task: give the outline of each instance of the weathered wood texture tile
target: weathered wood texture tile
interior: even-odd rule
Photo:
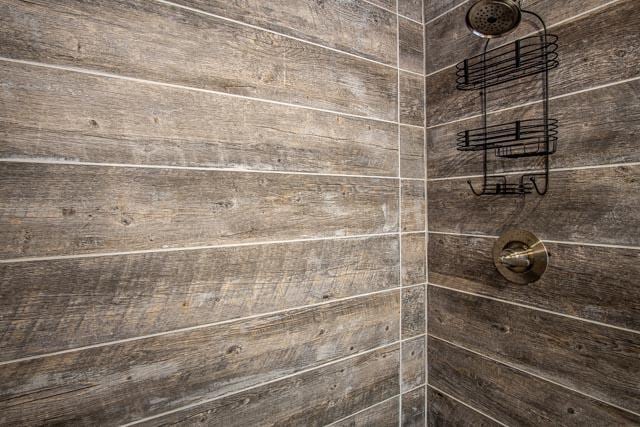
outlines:
[[[402,282],[403,286],[426,283],[426,236],[422,233],[416,233],[414,234],[403,234],[402,237]]]
[[[431,387],[427,387],[427,400],[428,408],[427,425],[430,427],[444,427],[453,426],[462,427],[466,426],[487,427],[498,427],[501,425],[491,419],[445,395]]]
[[[196,91],[6,62],[0,62],[0,102],[4,107],[0,119],[0,156],[7,158],[31,158],[116,163],[191,166],[386,176],[398,176],[397,125],[381,122]]]
[[[400,58],[400,68],[418,73],[423,73],[424,63],[423,29],[423,25],[401,17],[399,19],[399,38],[400,48],[399,52]]]
[[[524,286],[517,286],[504,279],[495,269],[491,253],[494,240],[489,238],[431,234],[429,240],[429,278],[431,283],[528,305],[621,327],[640,331],[640,290],[637,285],[640,274],[640,250],[548,243],[544,243],[550,254],[550,265],[540,281]]]
[[[280,101],[391,120],[397,120],[397,71],[389,67],[275,34],[259,30],[225,20],[154,1],[130,0],[83,2],[79,0],[63,0],[55,2],[41,0],[32,2],[13,2],[0,6],[0,56],[90,69],[134,77]]]
[[[200,425],[240,427],[269,425],[286,426],[322,426],[361,410],[375,403],[391,397],[399,392],[398,378],[399,362],[398,344],[310,371],[302,374],[171,414],[142,424],[144,426],[161,426],[172,425],[187,426]],[[390,414],[376,414],[371,420],[385,420]],[[362,420],[358,423],[344,423],[339,425],[362,425]],[[397,412],[395,418],[395,426],[398,422]]]
[[[640,2],[633,0],[623,0],[553,28],[553,33],[559,35],[560,45],[560,68],[550,71],[550,94],[556,96],[571,93],[576,91],[640,76],[640,33],[636,30],[640,25]],[[455,68],[448,68],[427,77],[427,124],[431,126],[479,114],[480,110],[479,94],[474,91],[458,91],[455,87]],[[489,108],[494,109],[501,107],[514,106],[524,102],[539,99],[538,95],[532,95],[532,91],[515,90],[513,87],[495,90],[490,97]],[[464,59],[464,54],[456,61]]]
[[[467,3],[467,0],[423,0],[424,6],[424,18],[426,23],[433,20],[439,16],[450,11],[455,7],[459,6],[463,3]]]
[[[428,24],[425,26],[428,53],[427,73],[431,73],[460,62],[463,58],[474,56],[481,53],[486,40],[474,35],[467,27],[465,21],[466,14],[473,1],[469,1],[466,5],[462,5]],[[602,5],[606,4],[609,0],[565,0],[561,2],[553,0],[525,0],[521,2],[523,8],[539,14],[544,18],[551,34],[557,31],[555,24]],[[512,41],[530,34],[539,28],[537,21],[529,15],[524,14],[522,23],[514,32],[491,43],[490,48]],[[562,53],[569,52],[564,49],[564,40],[562,39]]]
[[[400,123],[418,126],[424,126],[424,119],[425,109],[424,102],[425,80],[422,76],[400,71]]]
[[[1,256],[7,258],[41,255],[58,255],[245,242],[294,238],[376,233],[397,230],[398,185],[396,180],[229,172],[211,171],[4,163],[0,165],[0,233],[2,237]]]
[[[428,324],[430,334],[554,382],[637,413],[640,408],[640,365],[638,357],[640,350],[640,334],[625,331],[457,292],[429,286]],[[429,363],[435,367],[434,361],[429,356]]]
[[[430,338],[428,343],[430,364],[429,373],[430,381],[434,386],[507,425],[540,425],[588,426],[640,425],[640,416],[636,415],[535,377],[446,343],[438,339]],[[445,412],[441,417],[449,417],[450,413]],[[490,421],[484,425],[496,425]]]
[[[303,309],[220,325],[29,360],[0,366],[0,423],[5,425],[32,424],[46,421],[59,424],[70,423],[89,425],[116,425],[222,395],[366,350],[392,343],[398,339],[398,323],[399,295],[397,291],[344,301],[309,309]],[[395,367],[395,379],[390,391],[398,390],[398,371]],[[398,359],[400,353],[396,350],[392,359]]]
[[[373,426],[380,427],[396,427],[398,424],[400,410],[398,397],[383,402],[339,422],[331,425],[333,427],[369,427]]]
[[[425,408],[425,387],[421,387],[402,395],[401,403],[402,411],[402,416],[401,423],[402,427],[423,427],[425,424],[425,417],[426,413]]]
[[[424,129],[410,126],[400,126],[400,173],[403,178],[416,178],[423,179],[425,176],[425,164],[424,155],[425,133]]]
[[[420,285],[402,289],[402,305],[401,334],[403,339],[410,338],[425,333],[425,306],[426,302],[425,285]]]
[[[425,207],[426,199],[425,184],[423,180],[409,180],[402,180],[401,185],[401,223],[403,232],[423,231],[426,227],[425,217],[426,213]]]
[[[408,341],[403,341],[401,350],[402,356],[402,373],[401,388],[403,392],[413,389],[425,383],[426,374],[425,373],[425,336]]]
[[[0,361],[8,360],[93,344],[155,333],[302,306],[397,287],[399,279],[399,250],[397,236],[367,238],[166,252],[0,264]]]
[[[557,168],[590,166],[603,164],[635,162],[640,162],[640,152],[637,148],[637,142],[640,137],[640,80],[628,82],[551,100],[550,104],[551,116],[559,121],[558,150],[551,158],[551,166]],[[428,129],[427,134],[427,157],[429,178],[434,178],[482,174],[482,153],[462,152],[456,150],[456,133],[464,130],[477,128],[482,126],[480,117],[463,121]],[[540,103],[493,114],[489,116],[490,124],[500,124],[522,119],[530,119],[543,117]],[[514,159],[501,160],[491,156],[491,170],[497,172],[523,170],[535,168],[539,169],[543,166],[542,159],[529,158],[521,161]]]
[[[178,0],[174,2],[180,4],[299,38],[389,64],[396,65],[396,20],[394,14],[361,0],[346,1],[330,0],[320,2],[313,0],[271,0],[267,2],[260,0],[252,0],[240,2],[231,2],[224,0]]]
[[[513,198],[492,196],[476,197],[471,193],[465,179],[458,179],[430,182],[428,207],[429,227],[432,231],[494,235],[498,235],[508,228],[521,226],[536,234],[542,239],[639,246],[640,234],[635,231],[640,223],[640,197],[631,197],[640,191],[640,166],[621,166],[615,167],[569,171],[553,171],[549,191],[544,197]]]
[[[409,18],[422,23],[422,17],[423,11],[422,0],[398,0],[398,13]]]

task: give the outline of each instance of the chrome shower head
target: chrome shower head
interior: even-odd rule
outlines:
[[[514,0],[479,0],[474,3],[467,12],[466,19],[466,23],[469,29],[475,34],[484,38],[494,38],[503,36],[514,30],[520,24],[522,16],[521,10]]]

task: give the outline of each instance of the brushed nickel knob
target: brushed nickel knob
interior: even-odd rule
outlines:
[[[534,235],[526,230],[516,229],[509,229],[495,242],[493,249],[493,255],[494,263],[499,272],[508,280],[514,283],[521,284],[526,284],[538,281],[546,270],[548,263],[548,253],[543,243]]]

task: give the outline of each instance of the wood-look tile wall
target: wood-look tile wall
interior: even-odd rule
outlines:
[[[427,128],[428,258],[427,326],[428,380],[428,425],[640,425],[640,255],[640,130],[640,2],[633,0],[605,0],[571,1],[523,0],[523,6],[544,16],[551,32],[559,36],[560,67],[550,73],[551,115],[560,121],[558,151],[551,159],[550,192],[543,197],[509,198],[472,196],[466,179],[477,179],[482,172],[481,156],[455,151],[455,133],[479,126],[477,93],[455,91],[455,63],[481,50],[482,41],[470,34],[463,23],[469,1],[432,1],[425,4]],[[550,266],[541,281],[525,286],[507,282],[496,271],[490,254],[495,237],[510,227],[529,229],[543,239],[550,253]],[[540,104],[523,89],[494,93],[490,107],[491,124],[539,116]],[[541,167],[540,162],[501,161],[492,165],[494,172],[520,172]],[[533,29],[526,23],[508,39],[522,36]]]
[[[275,1],[133,0],[0,1],[0,335],[0,425],[166,425],[335,425],[424,426],[426,418],[426,217],[424,25],[422,0],[279,0]]]

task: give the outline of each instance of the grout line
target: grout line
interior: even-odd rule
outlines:
[[[612,0],[606,3],[605,3],[562,20],[547,26],[547,30],[567,23],[581,18],[586,15],[596,12],[611,5],[624,0]],[[442,67],[435,71],[425,74],[425,77],[429,77],[440,72],[453,67],[458,64],[456,63],[450,65]],[[540,30],[536,30],[528,33],[522,36],[522,38],[531,36],[536,34],[540,32]],[[425,25],[457,8],[458,6],[448,11],[441,15],[431,20],[427,23]],[[497,48],[507,45],[514,41],[510,41],[494,46]],[[465,0],[461,5],[467,2],[469,0]]]
[[[442,13],[431,19],[424,24],[425,26],[442,17],[453,11],[458,8],[468,3],[468,0],[464,0],[459,4],[453,7]],[[422,18],[425,19],[426,17]]]
[[[407,231],[401,233],[404,235],[418,234],[422,234],[426,233],[426,230],[421,230],[417,231]]]
[[[127,338],[111,341],[93,344],[42,354],[4,361],[0,361],[1,366],[65,354],[114,345],[151,338],[181,333],[238,322],[287,313],[293,311],[319,307],[330,304],[338,303],[351,300],[395,292],[401,293],[401,287],[395,287],[371,292],[354,295],[316,303],[293,307],[236,318],[229,319],[192,326]],[[402,341],[400,335],[395,342],[398,343]]]
[[[427,386],[435,390],[439,393],[459,403],[477,413],[505,427],[509,427],[503,423],[481,411],[473,407],[461,400],[445,392],[429,383],[427,383]]]
[[[640,250],[640,246],[636,246],[622,245],[598,243],[588,242],[570,241],[566,241],[546,239],[540,239],[544,243],[548,243],[565,245],[580,246],[599,247],[617,249]],[[500,236],[482,234],[462,233],[438,231],[428,231],[429,234],[438,234],[456,236],[462,236],[476,238],[485,238],[496,239]]]
[[[555,385],[593,400],[595,400],[612,407],[634,415],[640,417],[640,414],[612,403],[597,397],[592,396],[586,393],[572,388],[555,381],[519,367],[508,362],[499,360],[463,346],[434,335],[430,334],[429,337],[439,340],[464,351],[469,352],[487,360],[489,360],[538,379]]]
[[[293,175],[356,178],[379,179],[386,179],[393,180],[400,179],[396,176],[384,176],[368,175],[346,174],[322,173],[310,172],[288,171],[262,170],[253,169],[189,166],[159,165],[137,164],[98,162],[92,162],[65,160],[30,158],[0,158],[0,163],[27,163],[42,164],[65,165],[110,167],[131,168],[160,169],[184,170],[201,171],[230,172],[264,174]],[[408,180],[420,180],[415,178],[405,178]]]
[[[319,241],[351,239],[362,239],[387,236],[397,236],[398,232],[388,232],[384,233],[375,233],[358,235],[342,236],[333,236],[282,240],[262,241],[199,246],[185,247],[160,248],[154,249],[113,252],[93,253],[70,255],[44,256],[36,257],[26,257],[0,260],[0,264],[23,262],[45,261],[84,258],[89,258],[109,256],[129,255],[153,253],[204,250],[211,249],[240,247],[279,244],[288,244]]]
[[[486,299],[531,310],[537,311],[578,321],[594,324],[599,326],[619,330],[628,333],[640,335],[640,331],[601,322],[585,318],[575,316],[538,307],[498,298],[490,296],[440,285],[430,282],[429,285],[441,289],[473,296],[479,298]]]
[[[48,159],[36,158],[0,158],[0,163],[25,163],[42,164],[65,165],[90,166],[133,168],[164,169],[181,170],[227,172],[266,174],[293,175],[333,177],[380,179],[387,179],[392,180],[401,179],[396,176],[364,175],[354,174],[343,174],[316,172],[284,171],[235,168],[230,168],[199,166],[185,166],[165,165],[143,164],[112,163],[106,162],[94,162],[67,160]],[[422,181],[422,178],[401,178],[408,181]]]
[[[567,93],[549,97],[549,100],[555,100],[580,94],[602,89],[635,81],[640,79],[640,75],[635,77],[616,81],[593,86]],[[542,103],[542,100],[536,100],[523,103],[490,111],[486,114],[491,115],[508,111],[533,105]],[[450,121],[429,126],[426,126],[426,129],[432,129],[449,125],[482,117],[481,113],[472,115]]]
[[[397,76],[397,123],[398,121],[397,134],[398,178],[398,233],[399,255],[399,269],[398,286],[402,289],[403,283],[402,243],[402,175],[401,124],[401,103],[400,62],[400,28],[399,5],[396,0],[396,15],[398,15],[396,19],[396,62],[398,67]],[[403,293],[401,289],[399,298],[399,320],[398,325],[399,339],[402,340],[402,327],[403,311],[402,307]],[[400,391],[400,395],[402,392],[402,374],[403,370],[402,357],[402,350],[400,345],[399,369],[398,376]],[[399,399],[398,427],[402,427],[402,395]]]
[[[450,232],[438,231],[428,231],[429,234],[438,234],[456,236],[470,237],[477,238],[487,238],[496,239],[500,237],[498,236],[481,234],[461,233]]]
[[[193,91],[231,97],[259,102],[309,110],[317,111],[349,117],[375,121],[384,123],[397,124],[397,122],[370,116],[366,116],[333,110],[280,101],[242,95],[232,93],[209,89],[200,88],[165,82],[149,80],[129,76],[121,75],[95,70],[87,69],[64,65],[49,64],[28,60],[16,59],[0,56],[0,61],[9,62],[73,72],[90,75],[125,80],[140,83],[156,85],[178,89]]]
[[[428,214],[428,193],[427,142],[428,132],[426,131],[427,123],[427,87],[426,76],[423,80],[424,87],[423,96],[424,119],[423,124],[424,128],[423,137],[423,158],[424,180],[424,187],[425,195],[424,199],[425,229],[428,230],[429,217]],[[427,47],[425,4],[427,0],[422,0],[422,21],[425,22],[422,28],[422,39],[424,56],[422,65],[423,74],[426,74]],[[424,234],[425,244],[425,279],[428,284],[429,280],[428,247],[429,249],[429,234],[426,230]],[[424,321],[425,335],[428,334],[428,285],[424,289],[425,300],[424,309]],[[428,339],[425,339],[424,365],[425,379],[425,383],[428,383],[429,376],[428,349]],[[429,423],[428,398],[428,393],[425,388],[424,406],[425,416],[424,427],[427,427]]]
[[[122,427],[127,427],[151,420],[166,416],[178,412],[199,406],[234,395],[274,383],[310,372],[357,357],[378,351],[396,345],[400,348],[399,341],[394,342],[366,350],[312,367],[300,370],[296,372],[253,385],[246,387],[242,389],[211,398],[201,400],[184,406],[133,421],[122,425]]]
[[[631,167],[640,166],[640,162],[630,162],[626,163],[617,163],[594,165],[584,166],[568,167],[550,168],[550,171],[557,172],[577,171],[608,168],[627,167]],[[524,173],[538,173],[543,171],[540,169],[530,169],[528,170],[510,171],[499,173],[501,172],[497,172],[487,176],[512,175],[516,175]],[[476,178],[480,178],[484,175],[469,175],[465,176],[457,176],[437,178],[429,178],[428,181],[442,181],[463,179]]]

